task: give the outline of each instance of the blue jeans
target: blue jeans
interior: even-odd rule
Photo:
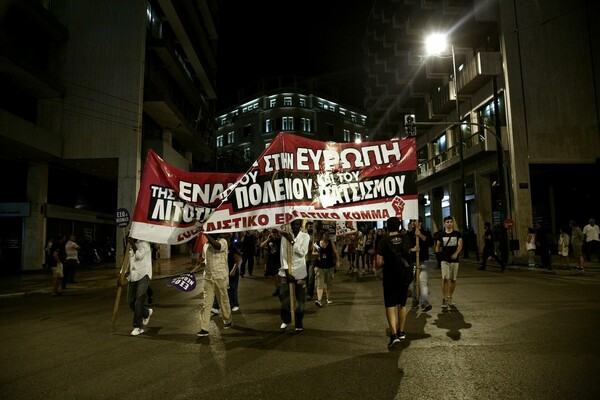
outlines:
[[[150,315],[148,309],[145,305],[147,291],[149,286],[150,278],[146,275],[138,281],[128,283],[127,300],[130,309],[134,312],[133,323],[133,328],[143,328],[143,318],[146,318]]]
[[[415,268],[415,272],[420,271],[419,277],[420,300],[416,296],[417,295],[415,286],[416,280],[416,275],[411,284],[413,300],[413,306],[417,306],[420,302],[422,307],[425,307],[429,304],[428,299],[428,285],[429,265],[429,261],[424,261],[421,265],[420,270],[419,270]]]

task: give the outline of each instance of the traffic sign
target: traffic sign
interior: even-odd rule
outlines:
[[[130,221],[130,214],[128,210],[124,208],[120,208],[116,210],[115,215],[115,223],[118,227],[123,228],[127,227]]]

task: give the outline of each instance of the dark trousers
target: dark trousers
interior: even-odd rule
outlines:
[[[77,260],[71,259],[67,260],[63,263],[63,270],[62,289],[66,289],[67,282],[68,283],[74,283],[74,278],[76,270],[76,268],[78,264]]]
[[[305,307],[305,288],[296,282],[293,282],[295,297],[295,307],[294,311],[295,321],[295,328],[303,328],[303,319]],[[281,305],[280,313],[282,322],[289,324],[291,321],[290,290],[290,286],[286,279],[283,279],[279,294]]]
[[[488,260],[488,257],[492,257],[503,269],[505,265],[503,261],[495,254],[494,249],[495,248],[489,248],[484,247],[483,251],[481,267],[484,268],[486,267],[486,264]]]
[[[586,257],[588,262],[592,262],[592,253],[596,253],[598,260],[599,263],[600,261],[600,241],[599,241],[591,240],[593,241],[586,242]]]
[[[149,284],[151,282],[147,274],[143,278],[138,281],[128,283],[127,300],[130,309],[134,312],[133,323],[133,328],[143,328],[143,318],[147,318],[149,314],[148,308],[145,306],[145,302]]]
[[[241,271],[241,276],[245,276],[246,267],[246,263],[248,266],[248,271],[249,275],[253,275],[254,261],[254,255],[252,254],[244,254],[242,258]]]

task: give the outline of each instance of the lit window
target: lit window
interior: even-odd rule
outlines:
[[[216,146],[217,148],[221,148],[223,145],[223,135],[221,135],[217,137],[216,142]]]
[[[230,144],[234,143],[234,132],[232,131],[227,134],[227,143]]]
[[[276,99],[270,99],[270,100],[269,104],[270,108],[276,107]]]
[[[299,101],[300,107],[305,107],[306,105],[306,100],[304,98],[300,98]]]
[[[285,130],[294,130],[294,122],[293,117],[282,117],[282,129]]]
[[[225,125],[227,121],[226,118],[221,118],[221,126]]]
[[[355,139],[355,143],[361,143],[362,141],[362,137],[360,133],[355,132]]]
[[[284,106],[292,106],[292,98],[290,97],[284,97]]]
[[[343,132],[343,141],[346,142],[350,142],[350,131],[348,129],[344,129]]]
[[[272,128],[271,119],[266,119],[265,122],[265,132],[267,133],[272,131]]]
[[[270,142],[271,141],[265,143],[265,149],[269,147],[270,143]]]
[[[351,115],[351,118],[352,122],[356,122],[356,116],[355,115]]]
[[[311,131],[311,120],[308,118],[301,118],[301,127],[302,131],[309,132]]]

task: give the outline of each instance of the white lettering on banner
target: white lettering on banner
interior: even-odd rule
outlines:
[[[319,199],[322,207],[329,207],[341,204],[394,196],[404,194],[404,186],[406,175],[395,176],[391,176],[380,179],[375,179],[371,181],[362,181],[347,183],[335,184],[331,184],[333,175],[321,175],[318,177],[319,187]],[[338,173],[338,178],[340,181],[345,180],[347,176],[340,177]]]
[[[159,198],[171,200],[176,200],[177,198],[175,191],[171,188],[164,187],[158,186],[152,186],[150,187],[152,192],[151,196],[157,198]]]
[[[313,179],[285,178],[270,181],[265,181],[262,185],[258,184],[253,184],[249,186],[243,186],[235,188],[234,191],[238,209],[241,209],[262,204],[273,203],[286,200],[304,200],[313,198],[311,190],[313,183]]]
[[[347,148],[340,151],[327,149],[298,148],[296,151],[296,163],[295,168],[299,171],[318,171],[322,170],[329,171],[340,168],[347,169],[363,168],[373,165],[377,165],[388,164],[401,161],[402,156],[399,141],[391,141],[377,145],[365,146],[358,148]],[[263,159],[265,163],[265,172],[272,172],[281,169],[294,169],[294,154],[290,153],[278,153],[276,154],[266,155]]]
[[[225,186],[219,183],[202,185],[183,181],[179,181],[179,197],[185,201],[194,203],[211,204],[219,200],[219,196],[225,190]],[[165,198],[160,195],[155,195],[153,190],[152,198],[153,197]],[[173,196],[170,200],[176,200]]]
[[[190,223],[196,221],[203,222],[211,215],[214,209],[186,204],[180,201],[175,201],[163,199],[157,199],[151,214],[150,215],[151,220],[175,222],[180,223]]]

